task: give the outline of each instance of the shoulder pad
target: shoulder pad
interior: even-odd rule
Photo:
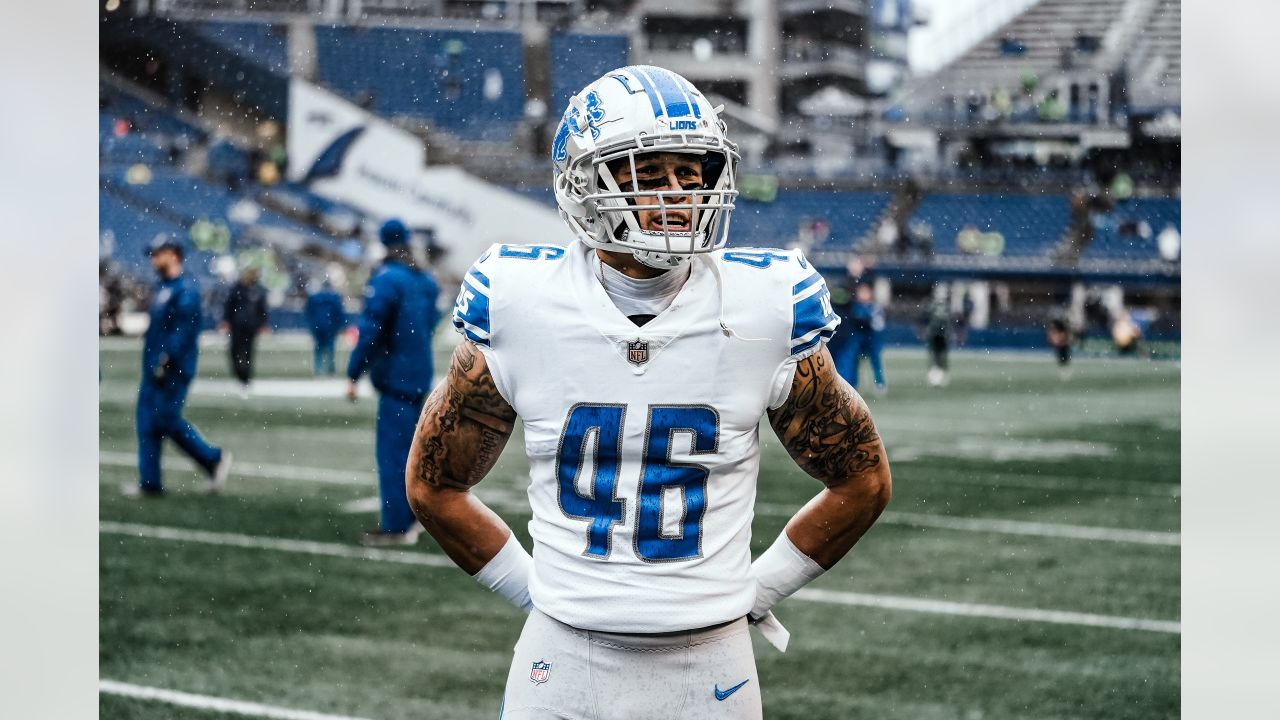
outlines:
[[[816,351],[822,343],[830,339],[840,321],[832,307],[830,293],[823,278],[799,249],[741,248],[722,252],[722,260],[727,264],[739,264],[768,273],[775,278],[772,282],[786,282],[790,287],[792,318],[790,338],[790,353],[792,357],[802,358]]]

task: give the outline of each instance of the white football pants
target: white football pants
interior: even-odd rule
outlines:
[[[761,693],[746,618],[707,630],[655,635],[635,635],[581,630],[559,622],[535,609],[529,616],[515,648],[500,717],[504,720],[647,720],[708,719],[761,720]]]

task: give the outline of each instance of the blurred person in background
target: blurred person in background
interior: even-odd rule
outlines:
[[[142,357],[142,376],[136,410],[140,484],[125,486],[124,493],[131,496],[159,497],[164,494],[161,473],[161,451],[164,438],[169,437],[208,474],[207,492],[216,493],[225,486],[232,460],[231,452],[208,444],[194,427],[183,419],[182,412],[190,385],[196,375],[199,333],[202,325],[201,296],[197,283],[183,272],[184,249],[178,241],[167,235],[160,235],[149,246],[150,262],[160,281],[150,299],[150,321],[146,332]]]
[[[856,362],[855,350],[851,329],[855,296],[854,291],[857,280],[851,269],[850,276],[845,277],[842,281],[829,284],[830,297],[832,309],[840,319],[840,324],[828,342],[827,347],[832,357],[837,373],[852,386]]]
[[[1120,355],[1137,356],[1143,334],[1141,328],[1127,309],[1122,309],[1117,315],[1111,326],[1111,334],[1115,349]]]
[[[922,327],[921,334],[926,343],[928,351],[929,365],[926,378],[930,386],[943,387],[949,383],[949,353],[952,319],[945,294],[936,289],[929,307],[922,317]]]
[[[243,269],[238,281],[229,293],[224,304],[222,330],[230,333],[229,354],[231,369],[241,386],[241,398],[248,397],[253,374],[254,348],[258,335],[267,331],[267,321],[268,317],[266,291],[258,282],[258,270],[252,267]]]
[[[1072,329],[1065,310],[1059,309],[1050,315],[1046,329],[1047,339],[1056,356],[1060,378],[1065,381],[1071,378],[1071,370],[1070,366],[1073,341],[1072,334]]]
[[[119,317],[123,306],[124,292],[119,276],[113,271],[108,260],[102,259],[99,264],[99,331],[101,336],[120,334]]]
[[[314,343],[313,368],[313,375],[335,375],[335,342],[338,332],[347,324],[341,296],[334,290],[330,280],[326,277],[317,291],[308,296],[305,306],[305,313]]]
[[[362,542],[367,545],[414,545],[422,529],[408,503],[405,486],[405,470],[416,424],[433,377],[432,336],[440,315],[437,306],[438,286],[434,278],[418,266],[409,245],[410,231],[399,219],[389,219],[380,228],[379,235],[387,253],[384,261],[368,280],[357,342],[349,361],[347,398],[353,402],[357,400],[358,380],[367,371],[379,397],[376,433],[376,451],[381,505],[379,529],[364,532]]]
[[[845,376],[853,388],[858,388],[859,367],[864,356],[868,361],[872,371],[876,396],[882,396],[888,391],[881,359],[883,344],[883,333],[886,325],[884,308],[875,302],[871,285],[863,283],[856,286],[849,319],[852,353],[852,359],[849,375]]]

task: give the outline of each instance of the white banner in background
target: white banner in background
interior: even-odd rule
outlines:
[[[555,211],[542,204],[482,180],[454,166],[425,166],[426,154],[421,140],[330,92],[295,78],[291,81],[288,125],[289,180],[306,183],[319,195],[357,207],[375,219],[397,216],[413,228],[432,227],[438,243],[449,251],[442,262],[444,271],[460,277],[485,248],[494,242],[564,244],[572,237]]]

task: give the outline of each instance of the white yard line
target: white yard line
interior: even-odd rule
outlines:
[[[99,526],[102,534],[113,534],[154,539],[305,554],[445,568],[455,568],[455,564],[446,557],[410,551],[384,550],[333,543],[228,533],[193,530],[182,528],[102,521]]]
[[[1170,532],[984,518],[970,518],[940,515],[888,511],[878,520],[888,524],[962,531],[1082,540],[1170,546],[1180,546],[1180,533]],[[374,473],[255,463],[237,460],[233,467],[233,475],[253,477],[369,487],[376,487],[377,479]],[[498,488],[481,486],[477,491],[484,501],[498,509],[528,512],[528,506],[524,494],[500,492]],[[100,452],[100,464],[132,468],[137,460],[130,453]],[[758,503],[755,510],[759,515],[789,517],[799,508],[780,504]],[[345,513],[377,511],[379,505],[376,497],[346,502],[339,509]],[[173,470],[191,470],[190,463],[177,458],[162,461],[163,468]]]
[[[211,696],[194,694],[161,688],[137,685],[106,679],[99,679],[99,693],[160,702],[176,706],[256,717],[273,718],[284,720],[365,720],[357,717],[329,714]]]
[[[1011,520],[992,518],[977,518],[932,514],[885,511],[876,522],[894,525],[933,528],[960,531],[1069,539],[1169,546],[1180,546],[1180,533],[1173,532]],[[757,503],[755,510],[758,515],[781,517],[791,517],[800,507],[773,503]]]
[[[377,478],[374,473],[351,470],[340,470],[254,462],[236,458],[232,467],[232,482],[238,477],[253,477],[269,479],[291,480],[329,484],[368,486],[376,486]],[[102,451],[98,454],[100,464],[118,467],[137,467],[136,454]],[[162,459],[162,468],[175,471],[194,470],[195,466],[188,460],[167,457]]]
[[[796,592],[793,598],[806,601],[853,606],[861,606],[923,613],[1069,625],[1180,634],[1180,622],[1174,621],[1102,615],[1064,611],[945,601],[906,597],[869,594],[804,588]]]
[[[1065,476],[1000,473],[979,476],[951,475],[931,475],[922,473],[911,479],[916,482],[939,483],[948,483],[986,487],[1003,487],[1102,494],[1115,496],[1180,497],[1180,485],[1172,482],[1159,482],[1153,483],[1095,480]]]
[[[1172,546],[1180,546],[1180,533],[1039,522],[1032,522],[986,518],[971,518],[940,515],[886,511],[877,522],[954,530],[1073,539]]]
[[[1180,634],[1180,622],[1126,617],[971,603],[964,603],[905,597],[812,589],[802,589],[792,596],[800,600],[839,605],[865,606],[924,613],[1131,630],[1141,630]],[[338,544],[191,530],[179,528],[104,521],[100,523],[100,532],[164,540],[195,542],[207,544],[420,565],[435,567],[455,567],[447,557],[416,552],[378,550]]]

